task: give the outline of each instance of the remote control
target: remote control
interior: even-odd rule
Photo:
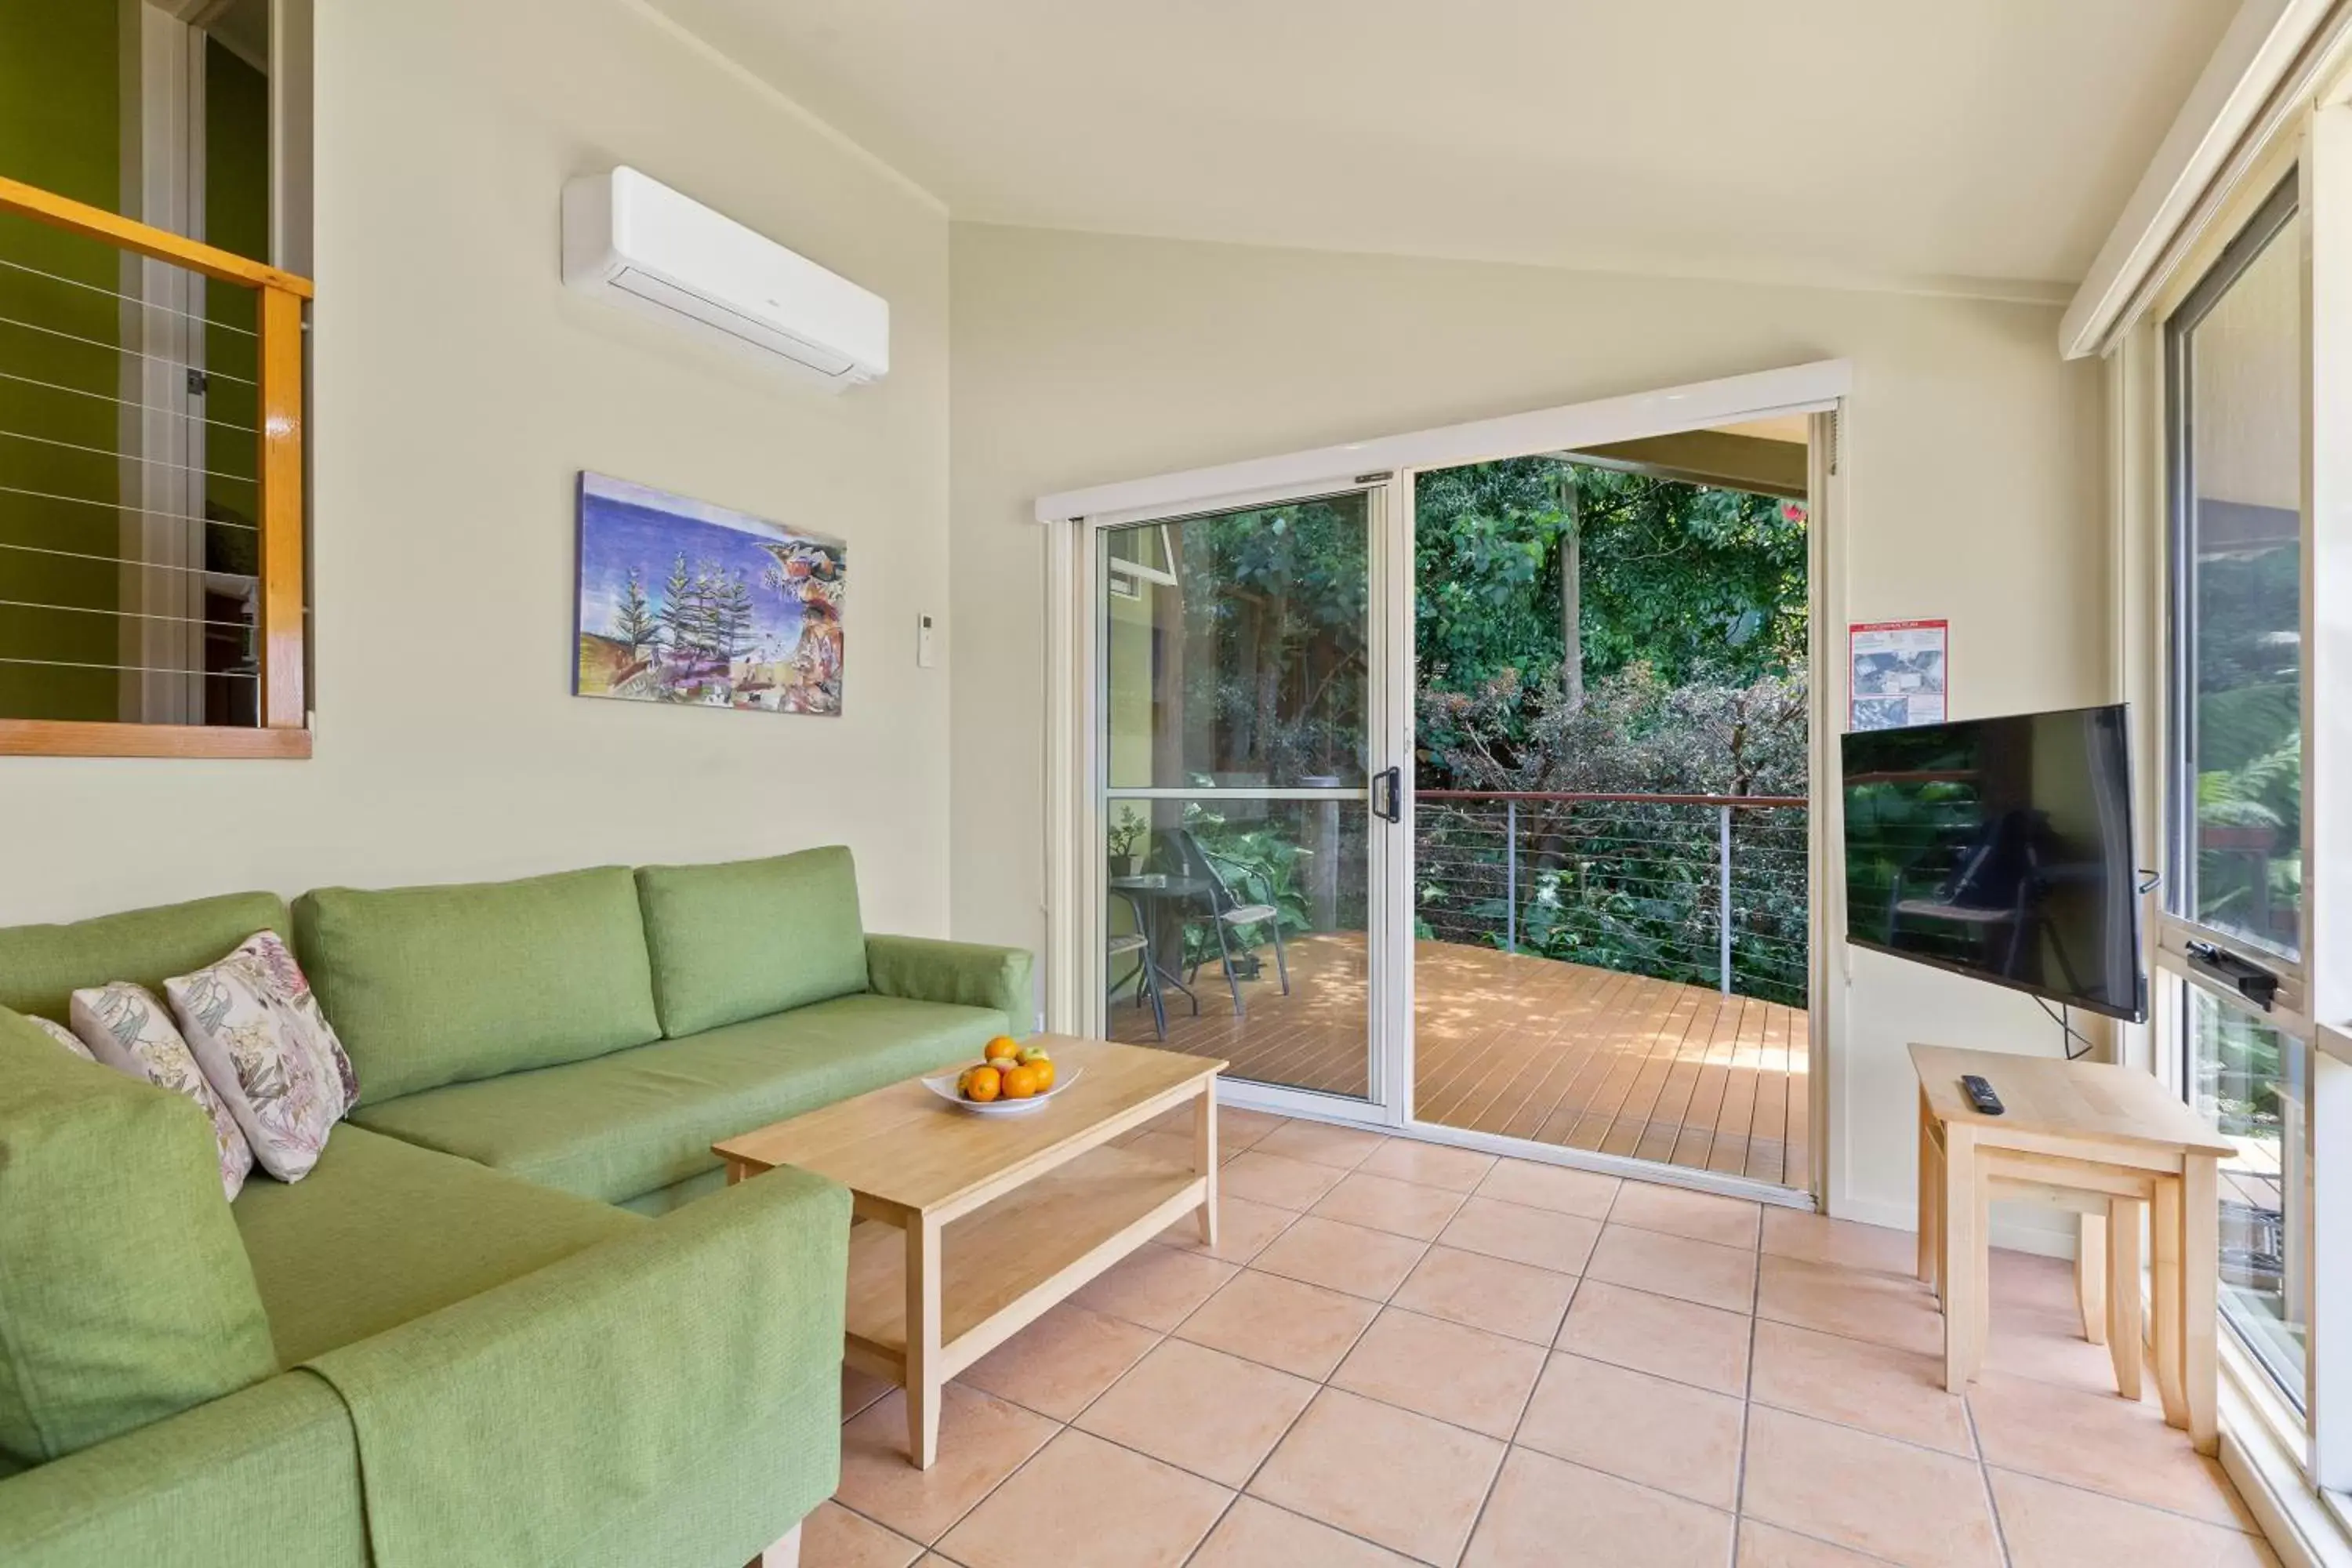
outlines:
[[[1986,1079],[1978,1075],[1965,1075],[1961,1080],[1961,1086],[1976,1110],[1984,1115],[1998,1116],[2004,1113],[2003,1104]]]

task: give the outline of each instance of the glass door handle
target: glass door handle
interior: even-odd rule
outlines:
[[[1377,773],[1372,780],[1371,808],[1373,815],[1392,824],[1401,822],[1401,770],[1392,766]]]

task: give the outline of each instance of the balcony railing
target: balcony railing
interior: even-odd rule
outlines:
[[[1805,1005],[1807,978],[1807,802],[1804,797],[1594,793],[1423,790],[1416,792],[1416,916],[1421,935],[1695,984],[1801,1006]]]

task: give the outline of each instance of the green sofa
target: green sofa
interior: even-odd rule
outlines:
[[[835,1487],[847,1194],[789,1169],[725,1189],[712,1142],[972,1054],[991,1035],[1024,1031],[1032,1005],[1026,952],[864,933],[846,849],[720,866],[594,869],[501,884],[222,897],[68,925],[0,929],[0,1561],[16,1568],[107,1568],[129,1561],[213,1565],[696,1564],[734,1568],[787,1533]],[[289,936],[356,1068],[362,1098],[309,1178],[289,1186],[256,1173],[232,1205],[208,1201],[210,1126],[192,1102],[71,1057],[18,1015],[63,1018],[69,991],[113,979],[159,982],[214,960],[261,928]]]

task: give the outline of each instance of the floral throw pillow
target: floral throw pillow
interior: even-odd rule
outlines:
[[[44,1017],[31,1016],[28,1021],[49,1035],[69,1051],[86,1061],[95,1061],[92,1052],[81,1040],[64,1026]]]
[[[166,981],[166,994],[197,1064],[232,1112],[265,1172],[290,1183],[307,1175],[319,1159],[332,1126],[356,1102],[357,1084],[350,1061],[292,956],[277,934],[264,931],[205,970]]]
[[[213,1121],[224,1192],[234,1200],[254,1164],[254,1152],[230,1110],[208,1082],[163,1005],[143,987],[125,981],[73,992],[69,1013],[74,1030],[99,1062],[188,1097],[204,1108]]]

